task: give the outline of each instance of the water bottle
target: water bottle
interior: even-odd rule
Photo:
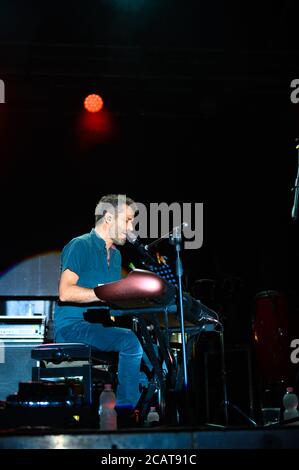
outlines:
[[[147,416],[146,423],[149,426],[155,426],[159,424],[160,419],[159,415],[154,406],[153,406],[149,408],[151,409],[150,410]]]
[[[104,389],[101,394],[99,400],[99,412],[100,430],[106,431],[117,430],[117,414],[115,410],[116,398],[112,388],[111,384],[105,384]]]
[[[286,420],[298,417],[298,421],[296,422],[286,424],[288,425],[299,425],[299,413],[298,408],[297,410],[298,404],[298,398],[296,394],[294,392],[293,387],[288,387],[285,394],[283,398],[283,405],[285,409],[283,415],[284,420]]]

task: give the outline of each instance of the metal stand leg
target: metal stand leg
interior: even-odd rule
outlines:
[[[40,379],[40,366],[36,366],[32,367],[32,381],[39,381]]]
[[[225,360],[224,336],[223,331],[222,330],[219,334],[220,343],[221,363],[221,374],[223,390],[223,399],[224,409],[225,425],[228,426],[229,422],[228,400],[227,387],[227,374]]]
[[[223,335],[223,329],[219,334],[220,341],[221,361],[221,370],[223,390],[223,403],[224,409],[225,425],[228,426],[229,424],[229,406],[235,410],[249,422],[252,426],[257,426],[257,423],[253,420],[246,414],[237,406],[228,400],[227,383],[227,373],[225,359],[224,335],[224,334]]]
[[[92,403],[92,366],[93,365],[89,364],[87,365],[83,365],[83,376],[84,394],[84,398],[87,405],[91,405]]]

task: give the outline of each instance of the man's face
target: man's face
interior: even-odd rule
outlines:
[[[126,241],[126,236],[128,231],[132,231],[133,229],[134,212],[132,208],[124,204],[118,208],[112,216],[111,224],[109,228],[109,235],[113,242],[118,245],[124,245]]]

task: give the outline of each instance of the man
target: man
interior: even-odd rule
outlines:
[[[134,201],[123,195],[116,195],[112,194],[102,197],[95,209],[96,222],[95,227],[91,232],[72,239],[63,249],[61,257],[61,274],[59,284],[59,301],[56,306],[54,319],[55,331],[55,342],[81,342],[89,344],[103,351],[114,351],[119,352],[117,400],[117,406],[132,409],[136,406],[140,395],[139,388],[139,375],[143,349],[136,335],[129,329],[114,327],[105,327],[101,324],[87,322],[84,318],[83,313],[93,308],[98,308],[99,300],[94,291],[96,286],[121,279],[121,254],[115,245],[123,245],[126,241],[127,232],[133,230],[133,222],[136,207]]]

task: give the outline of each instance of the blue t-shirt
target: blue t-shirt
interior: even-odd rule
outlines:
[[[63,249],[61,256],[61,273],[68,268],[79,276],[77,284],[79,287],[93,288],[100,284],[116,281],[121,279],[121,255],[118,249],[113,245],[110,250],[110,262],[108,266],[106,247],[105,242],[96,232],[93,228],[91,232],[75,238],[70,241]],[[92,308],[98,308],[101,303],[69,303],[57,302],[54,317],[55,332],[59,331],[58,330],[83,319],[83,313]]]

